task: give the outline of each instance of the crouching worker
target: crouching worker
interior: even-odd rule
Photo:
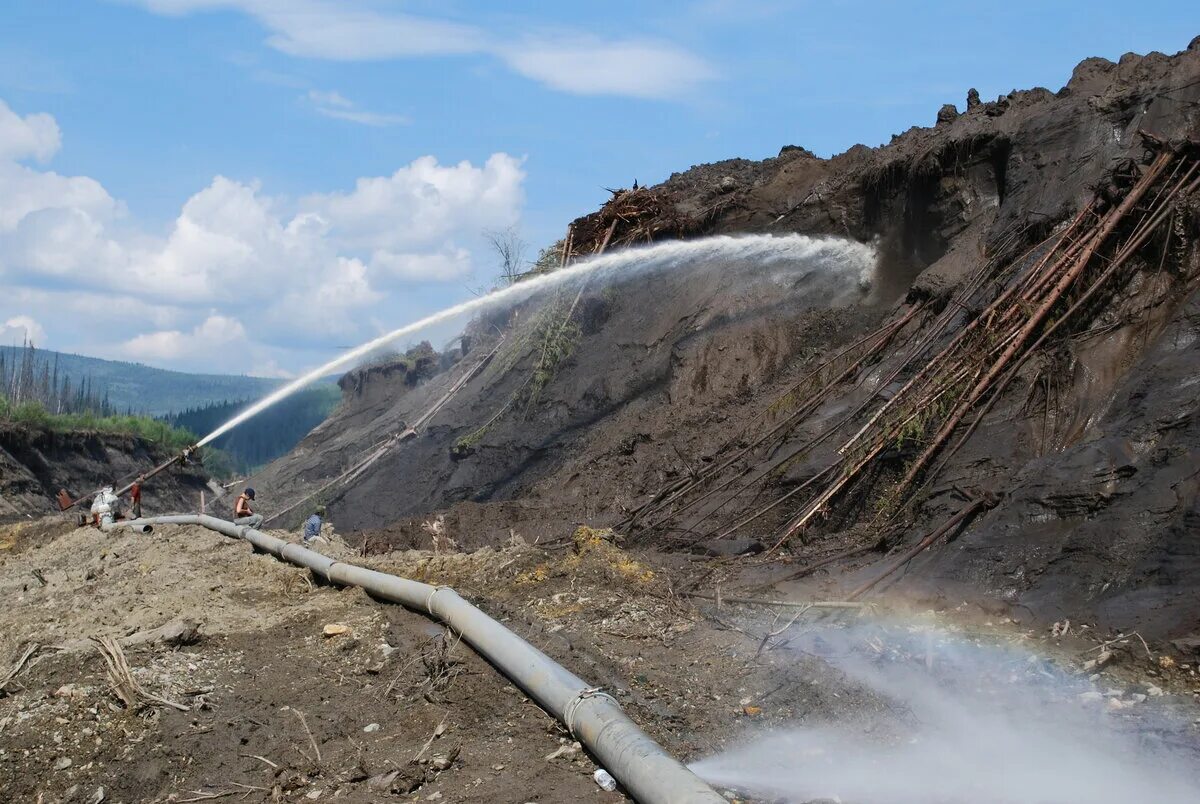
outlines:
[[[318,506],[305,522],[303,528],[302,538],[305,545],[309,545],[313,544],[319,540],[324,541],[320,534],[326,510],[325,506]]]
[[[257,528],[262,524],[264,517],[260,514],[254,513],[251,507],[251,503],[255,498],[255,489],[247,488],[236,498],[234,510],[234,524]]]

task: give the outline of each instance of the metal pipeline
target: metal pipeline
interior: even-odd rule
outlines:
[[[114,521],[107,518],[101,521],[100,529],[105,532],[110,532],[114,530],[128,528],[147,534],[153,532],[153,525],[142,520],[134,521]]]
[[[447,587],[428,584],[334,560],[306,548],[242,525],[206,515],[175,515],[116,522],[111,528],[152,526],[158,524],[199,525],[233,538],[245,539],[258,550],[310,570],[335,585],[358,586],[378,598],[394,602],[444,622],[548,712],[562,722],[570,733],[590,750],[635,800],[649,804],[725,804],[725,799],[657,744],[623,712],[614,698],[597,687],[591,686]]]

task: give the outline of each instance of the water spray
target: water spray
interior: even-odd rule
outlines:
[[[843,274],[858,282],[864,282],[875,266],[875,252],[870,246],[844,239],[791,234],[784,236],[755,235],[745,236],[717,236],[687,241],[675,241],[630,249],[582,260],[562,269],[508,286],[481,297],[452,306],[380,336],[308,372],[261,399],[201,439],[195,446],[203,446],[278,402],[330,374],[347,369],[372,352],[431,327],[494,306],[521,302],[541,292],[592,274],[619,274],[625,278],[649,271],[674,268],[682,264],[720,260],[752,260],[767,264],[794,262]]]

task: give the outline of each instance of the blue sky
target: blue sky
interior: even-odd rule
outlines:
[[[131,0],[120,2],[8,0],[0,46],[0,194],[24,200],[0,216],[0,282],[16,290],[0,299],[0,339],[30,332],[46,346],[179,368],[288,373],[491,284],[496,266],[479,240],[482,230],[516,226],[533,250],[560,237],[568,221],[605,200],[603,187],[654,182],[697,163],[737,156],[762,158],[794,143],[828,156],[859,142],[874,146],[913,125],[929,125],[942,102],[962,103],[972,85],[987,99],[1015,88],[1060,87],[1084,56],[1180,50],[1200,31],[1200,6],[1176,2],[1116,3],[873,3],[698,0],[692,2],[508,3],[354,0]]]

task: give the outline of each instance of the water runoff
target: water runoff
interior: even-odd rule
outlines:
[[[782,235],[716,236],[686,241],[677,241],[621,250],[613,253],[584,259],[556,271],[531,278],[447,308],[379,336],[296,378],[239,413],[200,440],[196,446],[205,445],[282,400],[322,378],[357,365],[361,359],[382,348],[410,338],[432,327],[495,307],[515,304],[562,285],[585,278],[616,282],[652,273],[678,270],[715,263],[739,262],[818,273],[830,279],[842,279],[849,289],[868,282],[875,265],[875,251],[870,246],[845,239],[788,234]]]

